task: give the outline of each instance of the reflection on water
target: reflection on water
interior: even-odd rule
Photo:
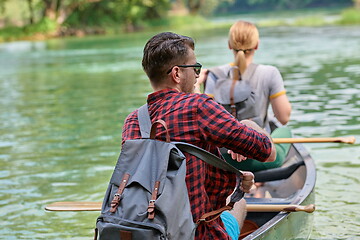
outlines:
[[[25,42],[0,44],[0,161],[1,165],[0,174],[0,235],[5,239],[63,239],[68,238],[87,239],[91,237],[98,212],[69,213],[44,212],[43,206],[54,201],[101,201],[120,150],[121,130],[124,119],[129,112],[143,104],[151,89],[141,67],[142,48],[150,34],[139,34],[130,36],[56,40],[35,43]],[[360,142],[360,31],[359,27],[285,28],[262,28],[260,48],[256,54],[256,62],[275,65],[282,71],[289,97],[293,105],[293,112],[290,126],[297,135],[305,137],[328,137],[354,135]],[[318,167],[316,193],[317,209],[311,239],[330,239],[357,238],[360,231],[358,212],[360,208],[359,171],[360,145],[343,145],[335,143],[306,144]],[[207,67],[229,62],[232,56],[227,47],[227,29],[216,31],[190,33],[196,40],[198,61]]]

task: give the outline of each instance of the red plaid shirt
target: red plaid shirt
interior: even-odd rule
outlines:
[[[271,150],[271,144],[269,140],[266,136],[259,133],[248,128],[239,122],[221,106],[204,94],[187,94],[179,92],[173,89],[166,89],[148,95],[148,101],[149,111],[152,122],[161,119],[166,122],[169,132],[172,141],[180,141],[189,143],[195,145],[220,156],[218,147],[225,147],[245,156],[263,161],[269,157]],[[235,187],[236,182],[236,178],[235,174],[218,169],[206,163],[192,155],[185,153],[187,164],[187,171],[186,180],[193,218],[195,222],[205,213],[218,209],[226,205],[226,198],[231,194]],[[230,239],[224,228],[220,218],[208,224],[202,224],[197,228],[196,239]],[[137,109],[126,118],[122,134],[123,142],[130,139],[141,138],[138,122],[137,113]],[[159,128],[157,132],[157,138],[165,140],[165,131]]]

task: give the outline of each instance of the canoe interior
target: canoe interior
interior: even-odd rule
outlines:
[[[315,203],[314,191],[316,176],[315,163],[309,154],[301,144],[292,144],[282,168],[303,160],[305,164],[299,167],[291,176],[286,179],[266,182],[261,186],[254,192],[245,196],[247,203],[258,204],[294,204],[305,205]],[[249,212],[246,218],[256,223],[259,227],[258,229],[244,238],[245,240],[256,239],[308,239],[311,232],[312,221],[313,215],[308,213],[300,212],[289,213],[281,212]],[[272,125],[275,127],[278,125]]]

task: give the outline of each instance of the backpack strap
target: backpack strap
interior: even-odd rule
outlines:
[[[213,166],[221,169],[227,171],[229,171],[238,175],[239,176],[243,175],[242,174],[239,170],[234,167],[226,162],[215,155],[201,148],[191,144],[182,142],[171,142],[173,143],[182,151],[186,152],[197,157],[201,159],[207,163]]]
[[[213,67],[208,69],[216,78],[216,79],[221,78],[228,78],[230,76],[230,72],[232,68],[233,67],[231,67],[229,72],[226,75],[224,72],[221,68],[222,67]],[[257,68],[259,64],[251,63],[247,68],[246,74],[244,79],[251,79]]]
[[[145,104],[139,108],[138,111],[138,118],[141,135],[142,138],[149,138],[150,136],[151,126],[151,122],[148,110],[148,106],[149,105]]]
[[[232,79],[232,83],[230,89],[230,105],[231,113],[236,119],[237,117],[237,113],[234,97],[235,87],[238,80],[234,79]]]
[[[182,142],[173,142],[180,150],[186,152],[195,156],[207,163],[217,168],[234,173],[237,175],[237,182],[236,189],[232,195],[231,196],[230,203],[228,204],[234,203],[240,200],[244,196],[244,192],[240,190],[241,179],[242,177],[242,172],[231,165],[222,159],[221,159],[215,155],[201,148],[191,144]]]
[[[155,139],[156,131],[156,126],[159,125],[159,124],[163,126],[166,131],[166,142],[170,142],[170,137],[166,123],[162,120],[160,119],[156,121],[152,124],[150,118],[147,104],[142,105],[138,110],[138,116],[139,126],[142,138],[148,138]]]
[[[224,72],[222,69],[223,68],[217,67],[213,67],[208,69],[210,73],[211,72],[216,78],[216,79],[221,78],[225,78],[229,77],[230,73],[229,71],[226,75]]]
[[[234,204],[244,197],[244,192],[240,189],[242,172],[232,166],[225,161],[221,159],[215,155],[198,147],[194,145],[182,142],[173,142],[181,151],[186,152],[195,156],[209,164],[220,169],[232,172],[237,175],[237,182],[235,190],[230,198],[230,202],[225,206],[219,209],[208,212],[202,215],[196,222],[197,225],[201,223],[208,223],[215,220],[220,216],[222,212],[233,209]]]

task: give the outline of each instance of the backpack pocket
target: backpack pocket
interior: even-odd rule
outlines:
[[[112,217],[105,217],[99,216],[96,226],[99,231],[99,240],[116,240],[139,239],[160,240],[166,239],[165,233],[164,229],[160,226],[156,224],[147,223],[134,221]]]

